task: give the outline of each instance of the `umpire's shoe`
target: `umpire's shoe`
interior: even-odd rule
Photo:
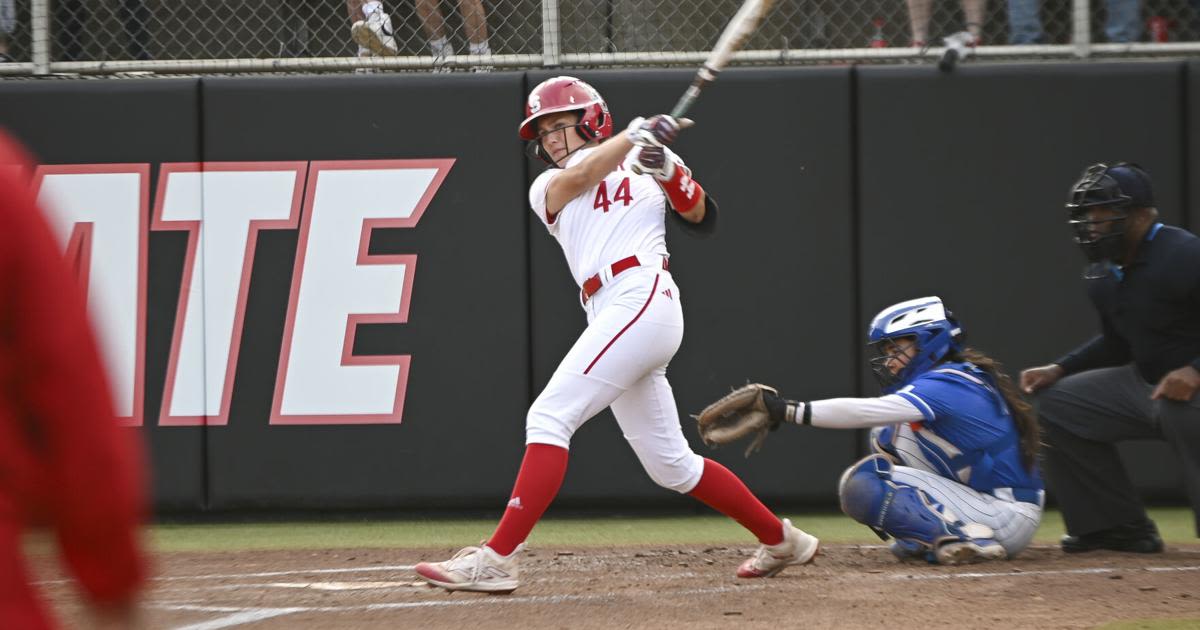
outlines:
[[[784,539],[781,543],[774,545],[761,545],[754,556],[744,562],[737,571],[737,576],[743,578],[754,578],[773,577],[788,566],[809,564],[819,550],[819,540],[792,525],[789,519],[782,519]]]
[[[415,565],[415,571],[429,583],[446,589],[496,593],[509,593],[518,587],[518,556],[525,544],[520,544],[509,556],[501,556],[485,545],[467,547],[459,551],[450,560],[434,563],[422,562]]]
[[[1148,519],[1140,523],[1127,524],[1096,532],[1079,535],[1068,535],[1063,537],[1061,541],[1062,550],[1067,553],[1077,553],[1098,550],[1109,550],[1136,553],[1161,553],[1165,547],[1154,523]]]

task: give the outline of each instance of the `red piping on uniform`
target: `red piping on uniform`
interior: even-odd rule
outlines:
[[[584,371],[583,374],[587,375],[596,363],[622,334],[629,329],[644,313],[655,295],[659,277],[657,274],[648,299],[636,316],[618,333],[610,340]]]

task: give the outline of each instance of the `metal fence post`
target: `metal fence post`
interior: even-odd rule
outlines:
[[[1072,41],[1074,48],[1073,54],[1079,58],[1089,57],[1091,53],[1091,17],[1089,0],[1072,0]]]
[[[32,0],[31,7],[31,43],[32,47],[31,54],[34,75],[49,75],[50,54],[49,9],[50,0]]]
[[[556,66],[560,64],[560,40],[559,7],[558,0],[542,0],[542,16],[543,26],[542,30],[543,44],[543,66]]]

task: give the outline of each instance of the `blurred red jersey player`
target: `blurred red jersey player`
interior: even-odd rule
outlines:
[[[139,529],[144,513],[142,457],[136,431],[118,428],[104,369],[87,320],[83,295],[27,184],[31,164],[18,144],[0,129],[0,628],[25,630],[55,627],[47,606],[37,597],[23,556],[22,533],[31,526],[44,526],[54,535],[68,570],[75,577],[95,614],[90,626],[123,627],[134,623],[137,595],[145,578],[146,562],[139,544]]]

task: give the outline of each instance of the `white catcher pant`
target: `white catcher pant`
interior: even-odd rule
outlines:
[[[542,443],[568,448],[572,435],[590,418],[610,406],[623,433],[650,478],[659,485],[683,493],[693,490],[703,471],[703,459],[692,450],[682,432],[673,393],[666,376],[666,367],[680,345],[684,329],[679,290],[669,273],[659,267],[646,266],[627,270],[597,292],[584,307],[590,324],[573,345],[527,414],[526,443]]]
[[[910,427],[906,424],[898,427],[894,445],[904,464],[894,467],[893,476],[894,482],[920,488],[964,521],[980,523],[989,527],[995,532],[995,539],[1004,547],[1010,559],[1028,546],[1039,526],[1044,499],[1038,504],[1013,501],[1010,492],[1006,499],[1004,489],[998,489],[995,495],[981,492],[936,473],[922,454]]]

